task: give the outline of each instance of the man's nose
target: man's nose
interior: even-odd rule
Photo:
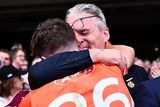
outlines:
[[[77,42],[80,43],[84,40],[83,39],[82,36],[77,33],[75,33]]]
[[[78,48],[79,50],[83,50],[83,43],[85,42],[81,41],[79,42],[78,43]]]

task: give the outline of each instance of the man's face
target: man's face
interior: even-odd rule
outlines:
[[[13,61],[13,63],[15,63],[20,67],[17,69],[21,68],[21,64],[22,66],[25,60],[25,54],[22,50],[18,50],[18,52],[17,52],[15,57]]]
[[[99,30],[95,23],[95,18],[99,16],[95,16],[88,13],[83,13],[81,14],[77,13],[79,14],[70,15],[66,21],[68,22],[73,29],[75,33],[77,41],[78,41],[78,44],[80,49],[89,48],[105,48],[105,42],[108,41],[109,37],[109,33],[107,27],[103,31],[99,31]]]
[[[14,83],[13,88],[16,90],[22,90],[23,86],[23,81],[24,81],[22,77],[20,75],[19,77],[17,76],[15,77],[14,77],[13,81]]]
[[[11,63],[10,60],[10,55],[9,54],[4,52],[0,52],[0,58],[2,61],[4,65],[9,65]]]

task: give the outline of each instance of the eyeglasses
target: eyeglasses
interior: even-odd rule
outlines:
[[[101,17],[97,15],[92,15],[94,16],[83,17],[78,19],[73,22],[71,26],[73,28],[71,29],[82,30],[84,26],[83,19],[92,18],[93,17],[97,17],[101,19],[102,21],[102,18]]]
[[[21,58],[25,57],[25,55],[16,55],[16,57],[20,57]]]

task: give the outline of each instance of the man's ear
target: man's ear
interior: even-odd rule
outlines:
[[[110,29],[106,27],[104,30],[104,36],[105,42],[109,41],[110,37],[109,30]]]

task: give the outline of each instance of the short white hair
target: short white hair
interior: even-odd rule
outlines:
[[[107,26],[105,17],[101,9],[97,6],[93,4],[89,4],[83,3],[82,4],[78,4],[71,8],[66,12],[66,16],[65,19],[66,21],[68,17],[73,14],[78,13],[89,13],[93,15],[97,15],[97,16],[101,17],[101,21],[103,22],[105,26]],[[98,19],[99,21],[99,18]]]

